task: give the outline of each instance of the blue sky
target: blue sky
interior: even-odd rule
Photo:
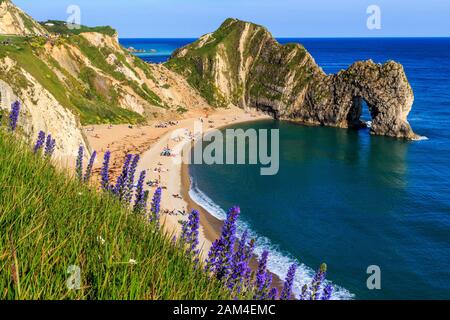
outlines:
[[[450,1],[445,0],[286,0],[84,0],[14,0],[12,1],[38,20],[57,19],[66,20],[68,16],[66,12],[68,6],[74,4],[81,8],[81,23],[87,25],[110,25],[117,29],[121,37],[196,37],[214,30],[229,16],[265,25],[276,37],[371,37],[414,36],[450,36]],[[378,5],[381,11],[381,30],[369,30],[365,24],[369,15],[366,12],[368,5]]]

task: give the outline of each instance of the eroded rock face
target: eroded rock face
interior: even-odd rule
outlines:
[[[339,101],[338,105],[347,115],[347,123],[349,127],[356,127],[360,125],[361,103],[363,99],[367,102],[372,119],[371,133],[379,135],[384,135],[402,138],[414,139],[415,135],[407,121],[407,117],[411,109],[414,100],[414,96],[411,88],[406,78],[402,65],[392,61],[387,62],[383,65],[377,64],[369,60],[369,61],[354,63],[349,69],[331,77],[331,81],[334,87],[334,101]]]
[[[73,164],[73,159],[77,152],[79,146],[82,145],[87,151],[87,155],[91,154],[88,143],[82,132],[80,123],[72,113],[61,105],[46,89],[42,87],[36,79],[30,74],[21,68],[12,60],[8,58],[5,58],[0,61],[0,72],[12,75],[15,72],[19,72],[23,75],[27,82],[27,87],[21,89],[13,88],[7,83],[0,79],[0,99],[1,97],[0,109],[4,109],[4,113],[8,114],[11,104],[16,101],[20,101],[22,105],[19,120],[19,126],[31,143],[35,142],[39,131],[43,131],[47,134],[51,134],[56,141],[55,157],[62,166],[69,166]]]
[[[176,51],[167,64],[168,67],[185,76],[190,84],[198,89],[201,94],[212,104],[218,106],[236,105],[245,108],[255,108],[268,112],[276,118],[296,121],[310,124],[349,128],[360,127],[364,125],[360,120],[362,101],[366,101],[373,119],[371,129],[373,134],[412,139],[416,137],[407,120],[407,115],[411,109],[414,97],[402,66],[396,62],[390,61],[382,65],[369,61],[355,63],[346,70],[334,75],[326,75],[303,46],[296,44],[280,45],[264,27],[234,19],[227,19],[216,32],[204,36],[196,42]]]
[[[35,35],[44,36],[49,34],[40,24],[36,22],[29,16],[17,7],[9,0],[2,0],[0,3],[0,34],[25,36],[26,35]]]

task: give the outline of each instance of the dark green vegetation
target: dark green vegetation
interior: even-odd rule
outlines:
[[[58,171],[47,161],[32,153],[29,146],[17,142],[18,138],[0,130],[0,230],[0,299],[230,299],[229,295],[225,289],[198,269],[182,249],[173,246],[170,239],[145,221],[144,217],[133,214],[110,195],[98,193],[91,187],[79,183],[65,174]],[[66,284],[71,274],[68,270],[71,265],[80,267],[81,282],[79,290],[69,290]]]
[[[49,20],[44,22],[40,22],[41,25],[50,32],[62,35],[76,35],[85,32],[94,32],[101,33],[106,35],[113,36],[117,34],[116,31],[112,27],[108,26],[89,27],[87,26],[81,25],[77,28],[71,29],[67,26],[66,22],[57,20]]]

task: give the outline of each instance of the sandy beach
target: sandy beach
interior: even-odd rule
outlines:
[[[137,171],[146,171],[146,181],[152,181],[154,185],[146,187],[152,195],[158,186],[163,187],[161,205],[161,223],[165,231],[171,236],[178,236],[181,232],[181,226],[180,221],[186,221],[189,210],[196,209],[200,211],[200,226],[199,239],[202,257],[205,258],[213,241],[219,237],[222,222],[210,214],[189,197],[190,181],[187,164],[181,162],[181,157],[187,152],[194,141],[194,124],[202,126],[203,134],[209,131],[233,124],[270,118],[268,116],[260,113],[246,111],[233,107],[216,111],[201,111],[193,112],[187,119],[175,120],[170,124],[163,121],[157,121],[145,126],[111,125],[103,125],[85,126],[84,131],[93,150],[98,151],[98,156],[94,170],[94,174],[98,177],[104,153],[108,150],[111,151],[111,168],[113,180],[119,174],[126,153],[139,154],[141,158]],[[166,147],[173,151],[171,156],[162,156],[161,153]]]
[[[232,107],[232,108],[206,112],[197,111],[185,119],[174,121],[173,125],[163,128],[156,128],[164,121],[156,121],[146,126],[110,125],[98,125],[84,127],[85,133],[92,148],[98,152],[98,156],[94,170],[94,178],[99,179],[99,174],[104,154],[107,150],[111,151],[111,169],[113,182],[120,173],[125,156],[129,153],[141,155],[141,159],[137,171],[146,170],[146,181],[152,181],[156,183],[153,187],[145,186],[152,196],[158,186],[162,186],[161,213],[161,225],[170,237],[181,235],[181,221],[187,221],[189,211],[195,209],[200,212],[199,243],[200,253],[203,260],[205,259],[213,241],[219,238],[223,223],[189,197],[190,185],[189,165],[181,161],[182,155],[188,153],[194,142],[192,136],[194,125],[203,122],[202,127],[203,134],[213,129],[217,129],[234,124],[272,118],[264,114]],[[283,282],[278,275],[271,273],[273,278],[273,285],[281,291]],[[178,150],[173,157],[162,156],[161,153],[166,147]],[[257,258],[255,255],[250,264],[254,270],[257,266]]]

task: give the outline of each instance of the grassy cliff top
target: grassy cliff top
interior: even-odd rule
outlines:
[[[44,22],[39,23],[50,32],[62,35],[76,35],[85,32],[95,32],[103,34],[110,36],[115,36],[118,32],[110,26],[104,26],[90,27],[82,25],[75,29],[71,29],[68,27],[66,22],[57,20],[48,20]]]

